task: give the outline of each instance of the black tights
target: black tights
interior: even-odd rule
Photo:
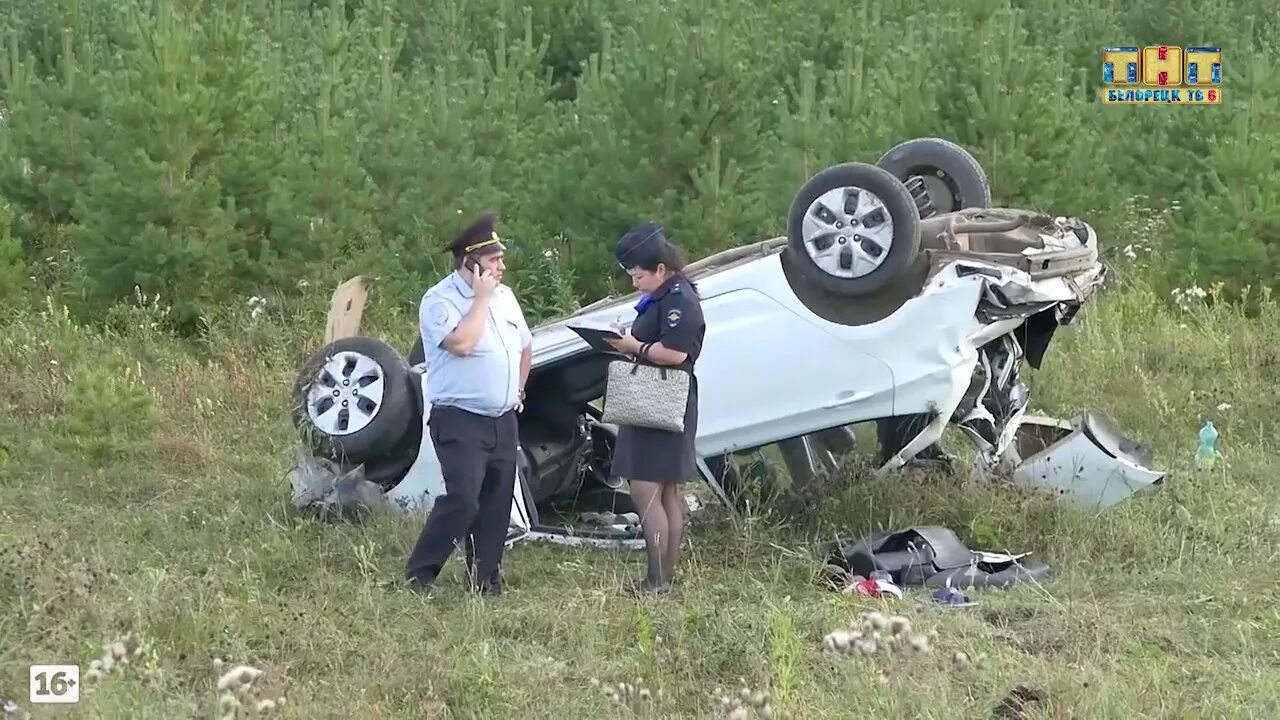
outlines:
[[[668,586],[673,582],[679,558],[684,529],[684,503],[677,484],[664,484],[641,481],[630,481],[631,495],[639,514],[646,544],[647,572],[642,585],[649,590]]]

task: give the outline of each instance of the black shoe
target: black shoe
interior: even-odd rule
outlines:
[[[415,579],[407,579],[405,584],[410,592],[420,595],[426,599],[432,599],[434,596],[434,583],[427,582]]]
[[[674,590],[674,582],[670,582],[656,585],[651,583],[646,577],[641,579],[629,582],[624,587],[624,592],[629,595],[637,597],[668,594]]]
[[[484,595],[498,596],[502,594],[503,586],[501,568],[501,564],[495,569],[487,581],[483,582],[469,582],[473,572],[464,573],[464,586],[468,586],[471,591]],[[468,563],[468,568],[473,568],[474,566]]]
[[[501,577],[499,573],[495,572],[487,582],[477,583],[471,584],[470,590],[482,595],[491,596],[498,596],[502,595],[503,589],[503,585]]]

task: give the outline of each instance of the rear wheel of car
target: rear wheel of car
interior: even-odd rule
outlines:
[[[989,208],[992,203],[989,179],[977,159],[961,146],[941,138],[917,138],[900,143],[889,150],[878,160],[877,166],[887,170],[902,182],[912,184],[912,178],[921,178],[933,210],[942,214],[973,208]]]
[[[914,261],[920,247],[920,219],[915,199],[904,184],[884,169],[864,163],[848,163],[830,167],[816,174],[803,185],[792,201],[788,221],[789,248],[798,259],[798,267],[807,279],[829,292],[845,296],[873,295],[891,283]]]
[[[918,176],[910,176],[905,180],[904,184],[912,196],[916,206],[919,217],[923,220],[932,217],[939,213],[933,203],[924,179]]]
[[[318,350],[303,364],[296,381],[293,396],[293,422],[303,440],[318,454],[339,462],[355,464],[382,458],[404,437],[413,418],[415,406],[410,386],[410,373],[406,361],[390,346],[374,338],[358,336],[339,339]]]

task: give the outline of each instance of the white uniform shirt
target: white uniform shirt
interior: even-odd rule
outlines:
[[[475,293],[458,272],[453,272],[426,292],[420,306],[420,331],[425,352],[428,398],[432,406],[448,406],[491,417],[498,417],[519,405],[520,361],[523,349],[531,345],[532,336],[514,293],[504,285],[499,285],[490,297],[485,330],[470,356],[460,357],[443,348],[443,339],[457,327],[472,305]]]

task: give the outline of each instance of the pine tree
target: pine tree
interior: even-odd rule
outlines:
[[[3,83],[4,131],[0,139],[0,191],[21,209],[48,219],[52,223],[70,223],[76,195],[89,172],[91,154],[98,140],[96,129],[101,93],[94,83],[91,61],[92,53],[75,46],[75,28],[59,27],[60,51],[54,60],[56,66],[48,77],[38,74],[42,65],[31,52],[26,52],[17,32],[11,32],[0,56],[0,79]]]
[[[1205,129],[1211,149],[1185,183],[1192,190],[1179,199],[1181,207],[1165,247],[1171,283],[1177,285],[1197,283],[1203,286],[1222,281],[1229,295],[1239,294],[1248,285],[1280,289],[1280,150],[1268,129],[1280,125],[1280,82],[1273,73],[1275,60],[1261,55],[1238,60],[1233,64],[1233,80],[1224,112],[1215,112],[1215,129]]]
[[[4,201],[0,199],[0,312],[8,313],[25,306],[30,288],[29,271],[21,244],[11,233],[14,216],[12,208]]]
[[[362,249],[377,245],[374,190],[359,158],[359,118],[353,97],[355,89],[350,82],[352,37],[343,0],[333,0],[321,15],[309,40],[319,55],[321,68],[316,93],[310,99],[312,106],[291,128],[292,143],[279,149],[282,155],[279,175],[273,180],[266,212],[272,227],[270,258],[278,285],[291,286],[298,280],[309,277],[331,285],[351,270],[347,262]]]
[[[175,320],[185,325],[195,321],[205,302],[228,302],[248,257],[236,229],[235,203],[222,204],[221,185],[199,159],[217,140],[219,95],[207,80],[220,60],[198,54],[201,19],[180,13],[167,0],[160,0],[154,18],[135,11],[136,47],[126,51],[102,99],[103,133],[90,154],[90,172],[73,210],[78,222],[75,235],[89,274],[91,301],[108,303],[126,298],[138,288],[147,295],[161,295],[173,303]]]

